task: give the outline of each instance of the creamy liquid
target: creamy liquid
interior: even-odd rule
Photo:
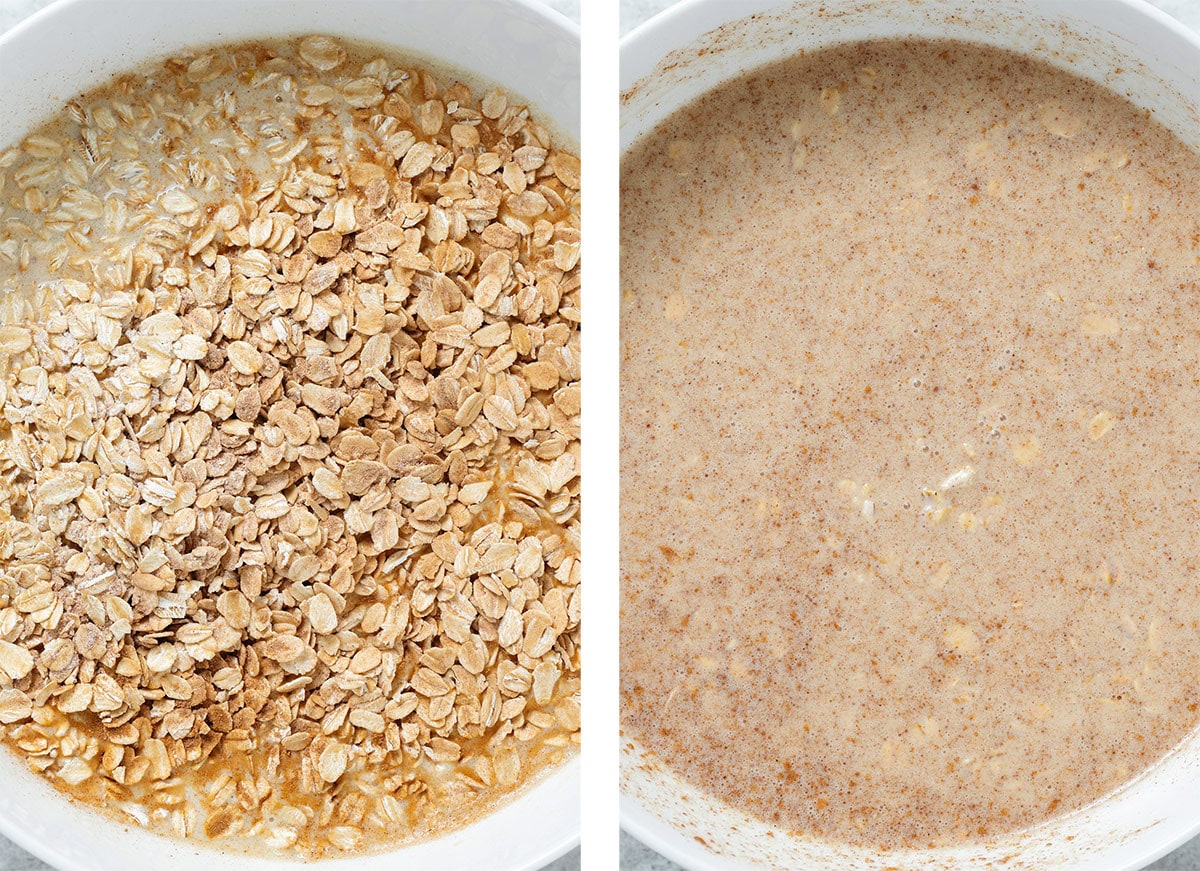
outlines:
[[[1200,560],[1196,488],[1200,446],[1200,158],[1132,105],[1091,83],[1012,54],[958,43],[872,42],[805,55],[732,81],[677,112],[624,157],[622,194],[622,700],[624,729],[686,780],[784,829],[836,842],[890,847],[942,845],[1024,828],[1100,798],[1164,755],[1195,726],[1200,695]]]

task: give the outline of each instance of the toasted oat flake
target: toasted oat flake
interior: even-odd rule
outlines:
[[[1026,466],[1033,464],[1041,456],[1042,450],[1039,439],[1035,435],[1029,434],[1016,437],[1010,440],[1010,447],[1014,458],[1019,465]]]
[[[1113,415],[1106,409],[1095,414],[1091,419],[1087,425],[1087,432],[1088,438],[1092,441],[1098,441],[1106,435],[1112,427],[1114,423]]]
[[[521,103],[496,89],[478,98],[466,84],[314,34],[288,43],[237,46],[181,56],[71,101],[63,115],[0,156],[0,516],[0,720],[7,743],[53,783],[90,803],[162,832],[316,856],[411,840],[463,824],[571,753],[579,741],[579,165]]]
[[[1096,338],[1116,335],[1120,333],[1120,322],[1115,316],[1092,314],[1084,317],[1081,321],[1080,328],[1083,335],[1089,338]]]

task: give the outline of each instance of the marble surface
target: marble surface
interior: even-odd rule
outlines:
[[[0,835],[0,871],[49,871],[49,866]],[[50,0],[0,0],[0,33],[6,31],[31,14],[49,4]],[[581,865],[580,850],[576,848],[563,857],[546,866],[542,871],[579,871]],[[542,0],[548,5],[577,23],[580,19],[580,0]]]
[[[680,866],[663,857],[622,830],[620,849],[620,867],[626,871],[681,871]],[[677,0],[621,0],[620,27],[623,36],[649,18],[674,4]],[[1195,871],[1200,868],[1200,836],[1149,866],[1146,871]],[[1150,0],[1154,5],[1200,32],[1200,0]]]

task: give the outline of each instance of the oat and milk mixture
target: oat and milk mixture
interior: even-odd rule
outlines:
[[[465,823],[572,753],[579,737],[579,165],[519,103],[497,90],[475,93],[452,78],[316,36],[284,44],[242,46],[182,56],[67,103],[62,116],[0,155],[0,718],[6,742],[53,783],[92,803],[167,832],[316,855],[407,841]]]
[[[1099,798],[1168,752],[1200,720],[1200,539],[1197,532],[1200,412],[1200,158],[1128,103],[1089,83],[1014,55],[960,44],[879,42],[815,52],[745,76],[679,111],[626,155],[623,170],[622,287],[623,718],[626,731],[686,779],[785,829],[838,842],[892,847],[943,844],[1020,829]]]

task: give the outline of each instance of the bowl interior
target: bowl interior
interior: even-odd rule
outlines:
[[[437,838],[389,852],[309,863],[293,860],[217,852],[194,843],[170,839],[133,826],[122,825],[74,801],[68,801],[46,781],[30,772],[11,752],[0,750],[0,832],[61,871],[159,871],[166,866],[179,871],[207,871],[222,867],[259,871],[278,871],[308,867],[362,871],[393,871],[400,867],[476,871],[480,868],[535,871],[578,844],[580,760],[576,757],[507,804],[472,825]]]
[[[146,3],[135,0],[60,0],[0,38],[0,79],[5,85],[0,114],[0,147],[6,146],[61,108],[63,102],[119,73],[179,50],[216,43],[317,32],[388,46],[438,60],[528,100],[538,118],[558,134],[578,142],[580,118],[578,30],[566,19],[526,0],[460,0],[452,5],[432,0],[409,0],[401,7],[387,0],[345,0],[336,4],[296,0],[211,0],[200,4]],[[66,799],[5,750],[0,755],[0,832],[60,868],[94,871],[156,871],[167,865],[179,871],[201,871],[217,865],[251,869],[296,868],[298,861],[226,855],[124,826]],[[357,870],[435,867],[452,871],[484,867],[520,871],[539,868],[579,843],[579,760],[574,758],[491,815],[457,832],[392,852],[321,863],[322,867],[352,867]]]
[[[1017,0],[999,5],[960,0],[900,3],[889,0],[840,0],[794,5],[773,0],[692,0],[664,13],[627,37],[621,50],[621,144],[623,151],[676,109],[729,78],[803,50],[869,38],[916,36],[966,39],[1019,51],[1096,81],[1132,99],[1192,147],[1200,147],[1200,38],[1140,0]],[[923,869],[1124,869],[1141,867],[1200,830],[1200,797],[1194,787],[1200,775],[1200,734],[1194,733],[1178,749],[1142,777],[1095,805],[1023,833],[953,849],[884,854],[806,841],[753,819],[676,778],[655,756],[631,741],[625,741],[622,762],[622,823],[635,836],[689,868],[722,871],[759,867],[894,869],[900,871]]]
[[[90,0],[60,0],[0,37],[0,78],[6,85],[0,108],[0,144],[4,144],[59,109],[64,101],[116,74],[177,51],[216,43],[283,37],[314,32],[388,46],[427,57],[499,85],[526,100],[552,127],[578,142],[580,127],[579,31],[570,21],[531,0],[459,0],[451,7],[436,0],[406,0],[402,13],[388,0],[352,0],[336,3],[318,3],[305,0],[260,0],[251,4],[230,0],[214,0],[201,4],[156,4],[125,0],[102,4]]]

